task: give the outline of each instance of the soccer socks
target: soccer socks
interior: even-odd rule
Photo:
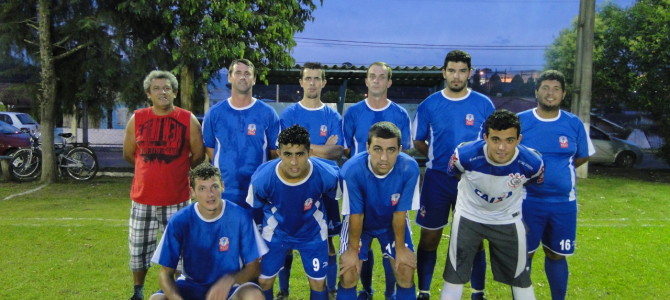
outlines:
[[[262,291],[265,298],[266,299],[274,299],[273,292],[273,288],[269,288],[271,289],[265,290]]]
[[[420,291],[430,291],[430,287],[436,263],[437,257],[436,251],[425,251],[419,248],[417,251],[417,267],[418,287]]]
[[[404,287],[397,286],[397,293],[396,298],[399,299],[416,299],[416,286],[412,284],[412,287],[406,288],[402,288]]]
[[[480,249],[475,256],[473,263],[473,267],[471,275],[471,285],[472,289],[479,292],[483,292],[485,287],[486,265],[486,254],[484,249]]]
[[[293,259],[293,251],[289,251],[286,256],[284,264],[284,268],[279,271],[278,275],[279,283],[279,287],[280,291],[288,293],[289,289],[289,283],[291,270]]]
[[[516,287],[512,286],[512,291],[513,299],[518,300],[535,300],[536,298],[534,292],[533,286],[531,285],[531,286],[526,288]]]
[[[356,299],[356,287],[349,288],[345,288],[340,285],[338,285],[338,287],[336,299],[339,300],[347,300]],[[271,298],[265,298],[268,299],[273,299]]]
[[[547,277],[551,292],[553,300],[560,300],[565,299],[566,293],[567,293],[568,277],[569,274],[567,261],[565,258],[557,260],[552,260],[545,256],[545,272]]]
[[[328,300],[328,293],[326,290],[322,291],[320,291],[310,290],[310,300]],[[266,299],[268,299],[267,297]],[[272,299],[271,297],[270,299]]]
[[[333,255],[328,257],[328,269],[327,273],[326,278],[327,291],[333,291],[337,289],[336,283],[337,279],[338,268],[337,267],[337,255]]]
[[[385,283],[386,287],[385,294],[386,297],[390,297],[395,293],[396,281],[392,266],[390,260],[391,259],[384,258],[383,260],[382,258],[384,272],[385,274]],[[401,299],[406,299],[404,298],[398,298]]]
[[[462,284],[452,284],[445,281],[442,288],[441,295],[441,300],[460,300],[463,292],[464,285]]]
[[[371,249],[368,253],[368,260],[364,261],[361,268],[360,281],[364,290],[370,293],[373,293],[372,286],[372,280],[374,261],[373,251]]]

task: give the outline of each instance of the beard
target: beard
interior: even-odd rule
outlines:
[[[540,108],[545,111],[550,112],[558,111],[560,108],[560,103],[557,105],[549,105],[545,104],[540,101],[539,104]]]
[[[462,86],[458,87],[453,87],[450,85],[448,85],[448,89],[453,92],[456,93],[458,93],[462,91],[466,88],[467,88],[467,84],[463,84]]]

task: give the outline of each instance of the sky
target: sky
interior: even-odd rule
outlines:
[[[323,4],[313,12],[314,21],[306,23],[304,31],[295,35],[297,44],[292,53],[298,64],[310,61],[320,62],[328,65],[348,63],[358,66],[366,66],[376,61],[384,61],[393,66],[441,66],[447,52],[456,49],[464,50],[472,55],[474,68],[489,68],[500,71],[542,70],[545,63],[544,54],[546,48],[558,37],[561,30],[569,28],[579,13],[579,0],[323,0]],[[630,7],[635,0],[609,0],[622,7]],[[608,0],[596,0],[597,8]]]

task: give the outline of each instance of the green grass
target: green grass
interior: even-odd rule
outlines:
[[[38,183],[0,183],[0,266],[3,271],[0,281],[0,299],[34,299],[46,297],[52,299],[126,299],[130,296],[132,281],[128,266],[127,239],[127,221],[130,204],[128,195],[131,179],[101,177],[87,183],[68,182],[53,184],[31,193],[5,200],[7,196],[37,188]],[[575,255],[569,258],[570,278],[568,297],[572,299],[670,299],[670,293],[665,287],[670,270],[666,247],[670,244],[669,209],[670,185],[596,175],[579,181],[579,217],[577,249]],[[308,289],[299,257],[295,257],[291,280],[292,299],[308,299]],[[537,253],[534,262],[533,280],[538,299],[550,299],[548,286],[543,270],[543,253]],[[441,275],[448,241],[447,228],[438,253],[438,261],[432,286],[433,298],[437,299],[442,282]],[[511,299],[509,287],[492,281],[490,270],[487,279],[487,298],[492,299]],[[382,265],[376,262],[374,284],[376,299],[380,299],[384,289]],[[153,267],[148,273],[145,295],[157,289],[157,268]],[[418,244],[418,228],[414,227],[414,243]],[[469,298],[469,290],[465,289],[464,298]]]

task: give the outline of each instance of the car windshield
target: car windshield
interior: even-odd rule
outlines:
[[[26,114],[16,114],[17,118],[19,119],[22,124],[37,124],[37,123],[30,115]]]
[[[19,132],[21,131],[17,128],[4,122],[0,121],[0,132],[2,132],[2,134],[14,134]]]

